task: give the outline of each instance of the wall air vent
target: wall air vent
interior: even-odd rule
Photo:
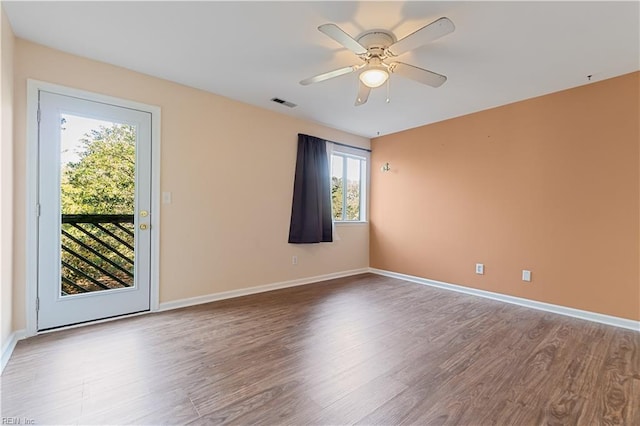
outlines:
[[[297,106],[297,105],[291,102],[278,98],[272,98],[271,101],[284,105],[290,108],[293,108]]]

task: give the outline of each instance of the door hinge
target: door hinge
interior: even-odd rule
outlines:
[[[40,106],[38,106],[37,113],[37,122],[40,123],[41,119],[41,111]]]
[[[36,204],[36,217],[40,217],[41,213],[41,206],[40,204]]]
[[[40,304],[39,301],[39,297],[37,297],[36,300],[36,311],[39,311]]]

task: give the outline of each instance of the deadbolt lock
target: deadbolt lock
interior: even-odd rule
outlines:
[[[140,216],[143,217],[147,217],[149,215],[148,211],[144,210],[143,210],[140,212]]]
[[[149,225],[144,223],[142,224],[140,224],[139,228],[142,230],[147,230],[149,227]]]

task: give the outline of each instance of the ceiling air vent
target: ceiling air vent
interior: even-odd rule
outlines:
[[[297,106],[297,105],[291,102],[278,98],[272,98],[271,101],[284,105],[290,108],[293,108]]]

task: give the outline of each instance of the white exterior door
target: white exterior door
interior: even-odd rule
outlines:
[[[38,177],[38,306],[37,329],[42,330],[147,310],[150,306],[151,206],[151,113],[44,91],[39,91]]]

